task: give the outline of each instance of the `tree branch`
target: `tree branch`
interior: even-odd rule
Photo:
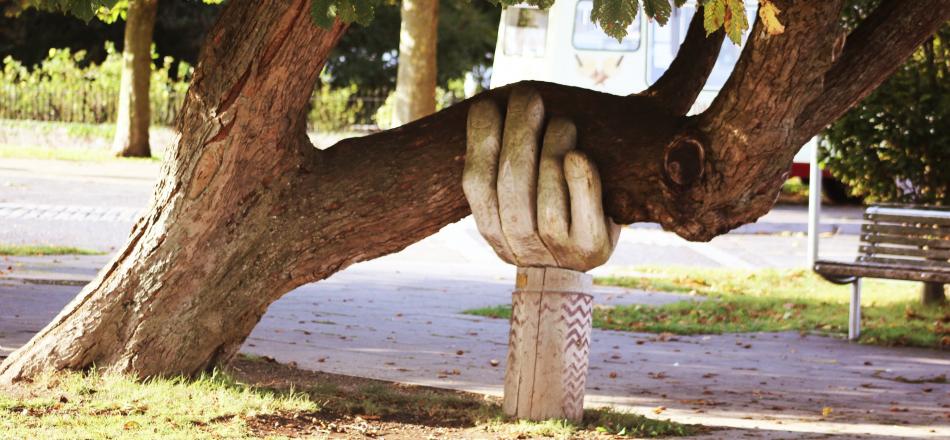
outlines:
[[[950,0],[919,0],[913,1],[885,0],[848,36],[842,52],[824,78],[823,93],[811,102],[795,123],[804,138],[810,137],[845,113],[850,108],[864,98],[891,75],[902,64],[897,61],[906,59],[931,35],[950,18]]]
[[[684,115],[689,111],[703,87],[716,62],[725,34],[721,29],[707,36],[703,21],[703,9],[698,7],[692,19],[686,36],[678,51],[677,55],[670,66],[659,79],[639,95],[656,98],[659,103],[668,108],[675,114]]]

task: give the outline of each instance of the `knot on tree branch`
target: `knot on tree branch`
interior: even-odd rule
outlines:
[[[684,189],[701,179],[704,171],[705,151],[704,143],[697,133],[687,133],[676,137],[665,147],[663,168],[666,179],[676,187]]]

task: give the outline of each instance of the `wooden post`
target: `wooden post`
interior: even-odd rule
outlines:
[[[555,418],[579,421],[583,418],[583,403],[588,367],[593,301],[589,293],[592,282],[591,276],[584,273],[560,268],[518,268],[512,307],[511,326],[504,392],[503,409],[507,415],[524,419],[539,420]]]
[[[923,305],[943,305],[947,301],[943,283],[928,282],[924,282],[921,295]]]

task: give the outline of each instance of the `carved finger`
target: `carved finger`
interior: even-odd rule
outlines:
[[[614,247],[615,239],[611,234],[613,228],[611,220],[605,217],[602,204],[600,176],[595,165],[585,154],[575,150],[567,153],[564,160],[564,171],[568,187],[571,207],[571,237],[575,248],[582,261],[581,266],[576,270],[586,270],[603,264],[609,257]]]
[[[469,203],[479,231],[499,256],[508,263],[515,264],[515,260],[505,239],[499,217],[497,190],[498,160],[501,147],[502,120],[499,110],[494,102],[486,99],[473,103],[469,109],[467,125],[467,149],[462,181],[464,193]]]
[[[524,267],[533,266],[557,266],[557,262],[537,233],[536,206],[538,168],[538,147],[544,114],[543,103],[540,96],[533,89],[515,88],[509,96],[508,107],[504,128],[503,142],[500,155],[497,187],[499,208],[502,231],[517,264]]]
[[[561,267],[572,267],[578,265],[577,256],[570,233],[571,216],[568,189],[565,178],[563,165],[565,155],[575,147],[577,134],[575,125],[569,120],[562,118],[553,118],[548,124],[545,132],[539,166],[537,206],[538,233]]]

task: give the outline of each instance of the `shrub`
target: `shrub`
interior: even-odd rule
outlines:
[[[865,194],[872,201],[950,204],[950,75],[950,25],[945,25],[932,39],[919,48],[909,60],[886,82],[862,102],[825,131],[822,147],[823,159],[834,176],[850,186],[854,194]]]
[[[47,58],[37,65],[31,68],[10,57],[3,59],[0,75],[0,119],[15,119],[102,124],[115,122],[121,72],[122,54],[110,43],[106,43],[107,56],[100,65],[87,62],[85,50],[73,52],[68,49],[51,49]],[[356,124],[372,124],[374,114],[387,92],[362,94],[356,85],[333,88],[324,73],[321,78],[321,84],[314,92],[308,118],[310,128],[320,131],[336,131],[346,129]],[[193,68],[185,62],[176,63],[171,57],[166,57],[153,64],[150,85],[151,121],[153,125],[173,125],[184,100]]]
[[[93,64],[86,61],[86,51],[72,52],[68,49],[51,49],[46,59],[31,69],[8,56],[3,60],[2,81],[0,88],[0,118],[91,123],[114,122],[121,74],[122,54],[116,51],[113,43],[106,43],[107,58],[100,64]],[[178,80],[171,79],[170,70],[174,60],[166,56],[152,71],[150,94],[153,124],[170,124],[174,119],[183,100],[191,67],[184,63],[179,63]]]

